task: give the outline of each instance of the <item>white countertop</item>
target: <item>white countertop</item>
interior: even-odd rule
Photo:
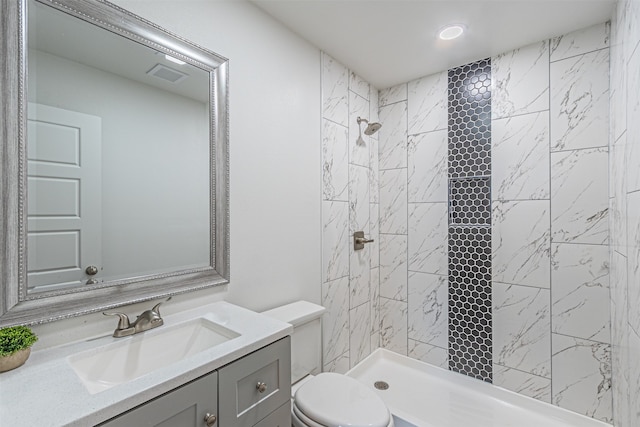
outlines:
[[[13,427],[52,426],[92,426],[98,424],[229,363],[292,333],[292,326],[226,302],[217,302],[199,308],[164,317],[165,326],[155,329],[159,331],[164,327],[200,317],[216,322],[240,334],[240,336],[131,381],[92,395],[86,389],[67,360],[68,356],[128,338],[113,338],[110,331],[104,331],[107,336],[34,352],[22,367],[0,374],[0,425]],[[153,329],[144,333],[154,333]]]

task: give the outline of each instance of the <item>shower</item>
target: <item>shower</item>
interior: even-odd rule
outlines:
[[[362,117],[357,117],[357,122],[360,127],[362,121],[363,122],[367,123],[367,126],[364,132],[366,136],[367,135],[371,135],[378,131],[382,126],[380,123],[376,122],[371,123],[366,119],[360,118]]]

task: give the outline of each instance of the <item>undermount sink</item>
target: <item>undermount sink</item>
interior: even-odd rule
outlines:
[[[68,361],[87,389],[92,395],[112,387],[133,380],[156,370],[167,366],[240,336],[241,335],[218,324],[202,318],[193,320],[173,326],[165,326],[130,337],[124,338],[120,341],[83,352],[69,357]]]

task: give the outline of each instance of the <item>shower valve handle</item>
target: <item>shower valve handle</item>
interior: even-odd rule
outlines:
[[[362,231],[356,231],[353,236],[354,240],[354,250],[360,250],[364,248],[365,243],[369,243],[374,242],[374,239],[366,239],[364,236],[364,232]]]

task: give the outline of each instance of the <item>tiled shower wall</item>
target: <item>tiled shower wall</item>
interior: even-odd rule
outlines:
[[[378,122],[378,90],[329,56],[322,54],[322,154],[323,184],[322,219],[323,223],[322,244],[322,305],[328,309],[323,318],[323,362],[325,371],[345,372],[379,347],[379,322],[377,305],[379,276],[378,238],[378,134],[368,136],[360,132],[356,117]],[[353,236],[354,231],[365,231],[365,236],[374,239],[373,243],[366,244],[363,250],[353,251]],[[362,131],[367,127],[363,122]]]
[[[492,295],[492,360],[490,380],[497,385],[609,422],[612,415],[609,306],[608,148],[609,48],[608,25],[602,24],[569,35],[531,45],[491,58],[491,95]],[[379,149],[380,211],[380,303],[381,346],[444,367],[449,367],[450,327],[448,304],[447,155],[447,71],[380,91],[380,145]]]
[[[620,0],[612,20],[611,43],[611,86],[610,171],[611,186],[610,190],[611,228],[611,292],[614,425],[622,427],[640,426],[640,126],[640,1]]]

